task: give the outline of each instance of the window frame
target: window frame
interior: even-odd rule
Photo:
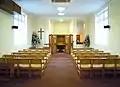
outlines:
[[[14,41],[14,45],[18,46],[19,45],[26,45],[27,43],[27,15],[26,14],[22,12],[21,15],[17,13],[16,12],[13,16],[13,24],[14,26],[18,26],[18,29],[13,29],[13,35]],[[22,17],[24,17],[24,20],[22,20]],[[16,20],[16,25],[15,23]],[[17,22],[18,22],[18,23],[17,24]]]
[[[108,29],[104,29],[104,26],[109,24],[109,9],[110,8],[106,7],[105,8],[96,14],[95,15],[95,44],[99,45],[103,45],[107,46],[108,45],[108,41],[109,37],[108,38],[109,33],[108,35],[109,31]],[[105,18],[105,14],[107,13],[107,15]],[[99,38],[100,41],[98,41]],[[106,20],[106,24],[105,22]]]

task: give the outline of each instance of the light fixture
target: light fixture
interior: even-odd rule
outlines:
[[[52,2],[57,3],[70,3],[71,0],[51,0]]]
[[[84,30],[86,26],[84,23],[83,26]]]
[[[59,16],[63,16],[65,14],[63,13],[58,13]]]
[[[65,9],[65,7],[57,7],[57,9],[59,12],[63,12]]]
[[[105,24],[104,29],[108,28],[106,29],[110,29],[110,25],[106,25]]]

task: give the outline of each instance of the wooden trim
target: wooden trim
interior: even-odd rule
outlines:
[[[19,13],[20,15],[21,13],[21,7],[14,2],[15,1],[9,0],[0,0],[0,9],[4,10],[9,13],[12,14],[15,12]]]

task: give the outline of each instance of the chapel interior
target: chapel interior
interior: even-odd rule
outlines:
[[[119,31],[120,33],[120,10],[119,12],[120,4],[120,0],[0,0],[0,87],[120,87],[120,39],[119,41],[120,36]]]

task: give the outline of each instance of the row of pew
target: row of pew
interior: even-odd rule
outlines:
[[[5,75],[3,76],[14,77],[20,77],[21,74],[26,74],[29,76],[27,77],[32,77],[33,73],[37,72],[41,78],[42,76],[42,75],[46,66],[51,55],[50,51],[48,50],[50,49],[22,49],[24,50],[20,50],[17,52],[13,52],[10,54],[6,54],[2,55],[2,57],[0,59],[0,74]]]
[[[87,72],[89,77],[91,77],[95,76],[96,73],[100,73],[100,76],[104,77],[108,75],[113,75],[115,78],[119,73],[120,75],[120,59],[119,55],[114,55],[103,51],[97,50],[99,49],[89,48],[76,48],[78,49],[73,49],[73,52],[72,50],[71,54],[75,62],[75,65],[77,69],[78,73],[80,77],[80,78],[84,76],[83,74],[86,72]]]

